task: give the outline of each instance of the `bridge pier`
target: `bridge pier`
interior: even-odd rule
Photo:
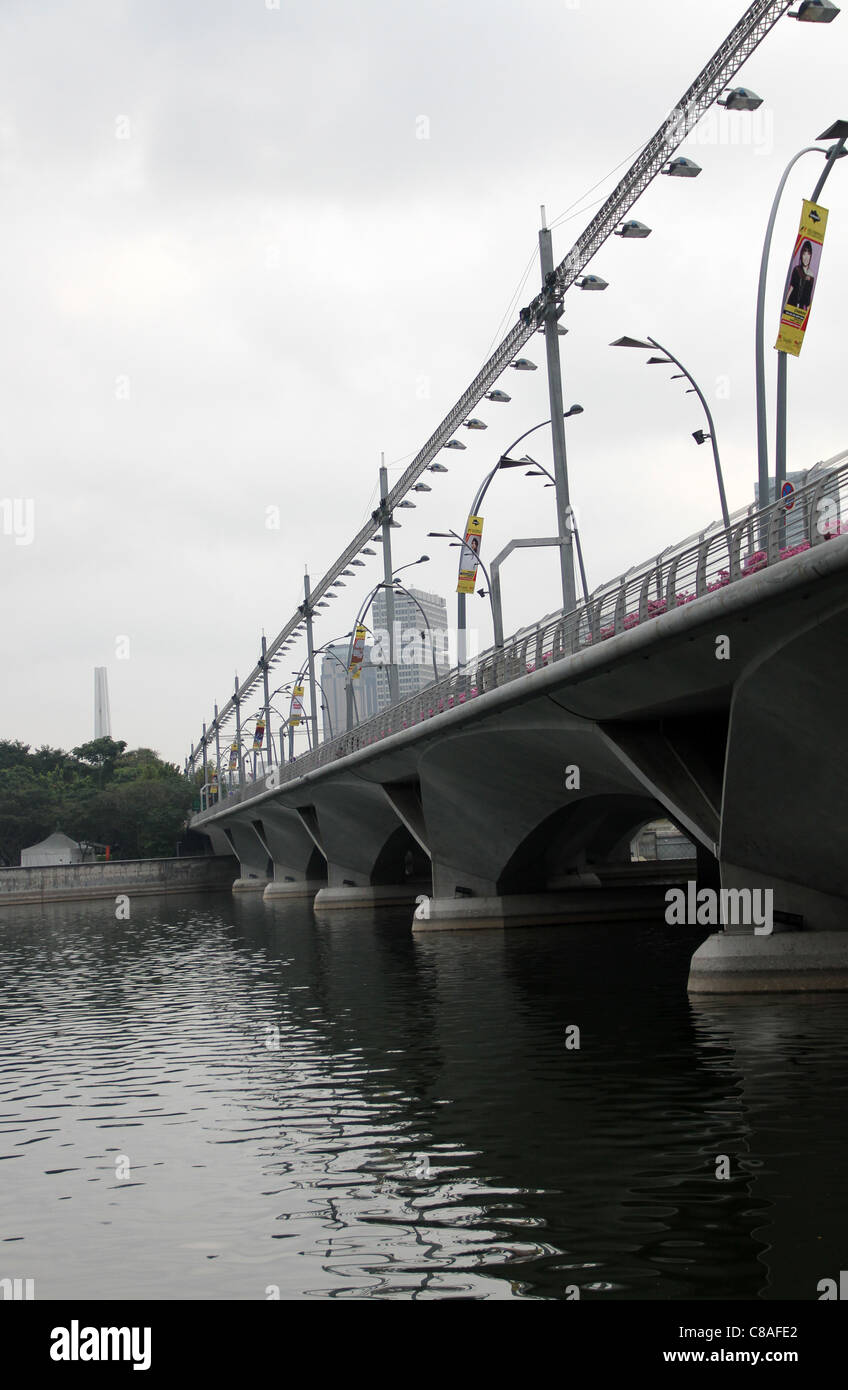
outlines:
[[[257,829],[268,846],[273,861],[273,877],[263,891],[264,900],[281,899],[289,900],[314,897],[327,883],[326,861],[321,848],[310,828],[308,821],[295,810],[274,802],[265,802],[257,811]]]
[[[317,893],[314,904],[316,911],[413,904],[417,895],[430,892],[429,861],[381,786],[354,775],[342,776],[331,785],[315,787],[312,810],[315,830],[327,862],[327,882]]]
[[[842,811],[848,763],[844,733],[844,672],[848,663],[848,616],[841,596],[835,605],[808,605],[806,620],[777,635],[737,672],[730,707],[719,851],[722,889],[749,891],[770,902],[775,931],[756,936],[751,927],[727,930],[708,939],[693,956],[688,988],[695,992],[848,990],[848,860]]]
[[[805,932],[778,932],[764,936],[756,936],[751,932],[724,931],[709,936],[693,955],[687,988],[693,994],[705,994],[844,991],[848,988],[848,932],[825,931]]]
[[[267,845],[249,820],[231,817],[223,829],[240,864],[240,874],[231,887],[234,893],[249,892],[263,892],[273,875],[273,862]]]

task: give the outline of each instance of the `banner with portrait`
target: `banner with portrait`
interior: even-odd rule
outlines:
[[[796,356],[800,353],[809,319],[812,301],[817,280],[829,210],[804,199],[801,219],[784,291],[779,333],[775,346],[777,350]]]
[[[263,743],[265,728],[265,721],[260,716],[257,720],[253,741],[253,751],[261,750]]]
[[[229,763],[229,771],[235,771],[238,767],[238,755],[239,747],[238,742],[233,742],[231,745]]]
[[[366,627],[360,625],[356,627],[349,666],[350,679],[360,679],[364,658],[366,635]]]
[[[461,550],[459,574],[457,589],[457,594],[473,594],[476,586],[479,556],[482,538],[483,518],[473,515],[468,518],[463,545]]]
[[[292,726],[298,726],[301,722],[305,720],[306,715],[302,700],[304,693],[304,687],[300,685],[296,685],[293,690],[290,714],[290,722]]]

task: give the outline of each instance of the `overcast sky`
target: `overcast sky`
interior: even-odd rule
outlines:
[[[301,599],[304,567],[319,578],[374,506],[381,451],[396,480],[537,290],[539,205],[546,204],[557,262],[746,8],[740,0],[455,0],[454,4],[283,0],[115,0],[31,3],[4,0],[0,12],[0,188],[2,192],[1,499],[18,499],[17,536],[5,507],[0,542],[3,691],[0,736],[69,748],[93,736],[93,667],[109,668],[113,735],[181,763],[206,720],[256,662],[263,627],[270,641]],[[585,414],[568,422],[569,471],[592,587],[706,525],[720,512],[711,455],[690,437],[704,421],[697,400],[638,354],[607,347],[620,334],[653,335],[681,357],[711,399],[732,509],[751,501],[756,468],[753,341],[757,272],[770,202],[787,159],[847,111],[848,12],[826,27],[781,21],[736,79],[766,99],[756,115],[709,114],[681,149],[705,168],[698,180],[657,179],[632,212],[655,230],[647,241],[609,240],[590,267],[611,283],[605,294],[567,294],[562,362],[566,403],[580,402]],[[802,356],[789,362],[789,469],[807,467],[848,447],[843,358],[848,258],[848,161],[837,165],[822,200],[831,211],[819,287]],[[468,451],[451,455],[394,535],[396,566],[429,552],[417,582],[454,602],[456,555],[426,531],[461,527],[479,481],[515,436],[548,416],[545,372],[503,375],[511,405],[482,404],[486,433],[463,432]],[[490,556],[513,535],[551,534],[554,495],[518,471],[498,477],[486,501],[484,551]],[[508,631],[559,606],[554,555],[523,553],[508,560],[503,577]],[[791,177],[776,230],[766,333],[771,390],[779,296],[801,209],[822,164],[808,155]],[[378,556],[324,613],[316,641],[344,633],[377,574]],[[483,646],[492,640],[488,605],[474,596],[468,606]],[[547,430],[527,444],[550,467]],[[525,351],[544,367],[542,338]]]

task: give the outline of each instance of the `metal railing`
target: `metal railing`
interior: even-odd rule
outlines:
[[[216,804],[216,809],[245,800],[271,785],[278,786],[403,731],[429,722],[451,709],[464,706],[482,694],[526,676],[746,578],[766,567],[848,532],[840,517],[848,513],[848,462],[835,469],[816,474],[788,500],[779,499],[765,507],[734,514],[729,528],[713,527],[627,572],[600,588],[568,614],[560,611],[517,633],[500,648],[490,648],[479,656],[473,666],[453,669],[447,676],[407,699],[252,782]]]

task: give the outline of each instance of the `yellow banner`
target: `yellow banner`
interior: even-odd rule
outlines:
[[[229,770],[234,772],[238,767],[238,750],[239,746],[237,742],[233,742],[230,749]]]
[[[305,715],[305,711],[301,701],[304,694],[304,686],[296,685],[293,690],[290,718],[290,723],[294,726],[298,726]]]
[[[809,319],[812,301],[817,280],[829,210],[804,199],[800,224],[786,282],[776,350],[796,356],[800,353]]]
[[[356,628],[349,669],[351,679],[360,679],[361,671],[363,662],[366,636],[366,629],[363,625]]]
[[[459,576],[457,586],[457,594],[473,594],[476,586],[479,553],[482,539],[483,517],[470,516],[467,523],[464,543],[461,550]]]

